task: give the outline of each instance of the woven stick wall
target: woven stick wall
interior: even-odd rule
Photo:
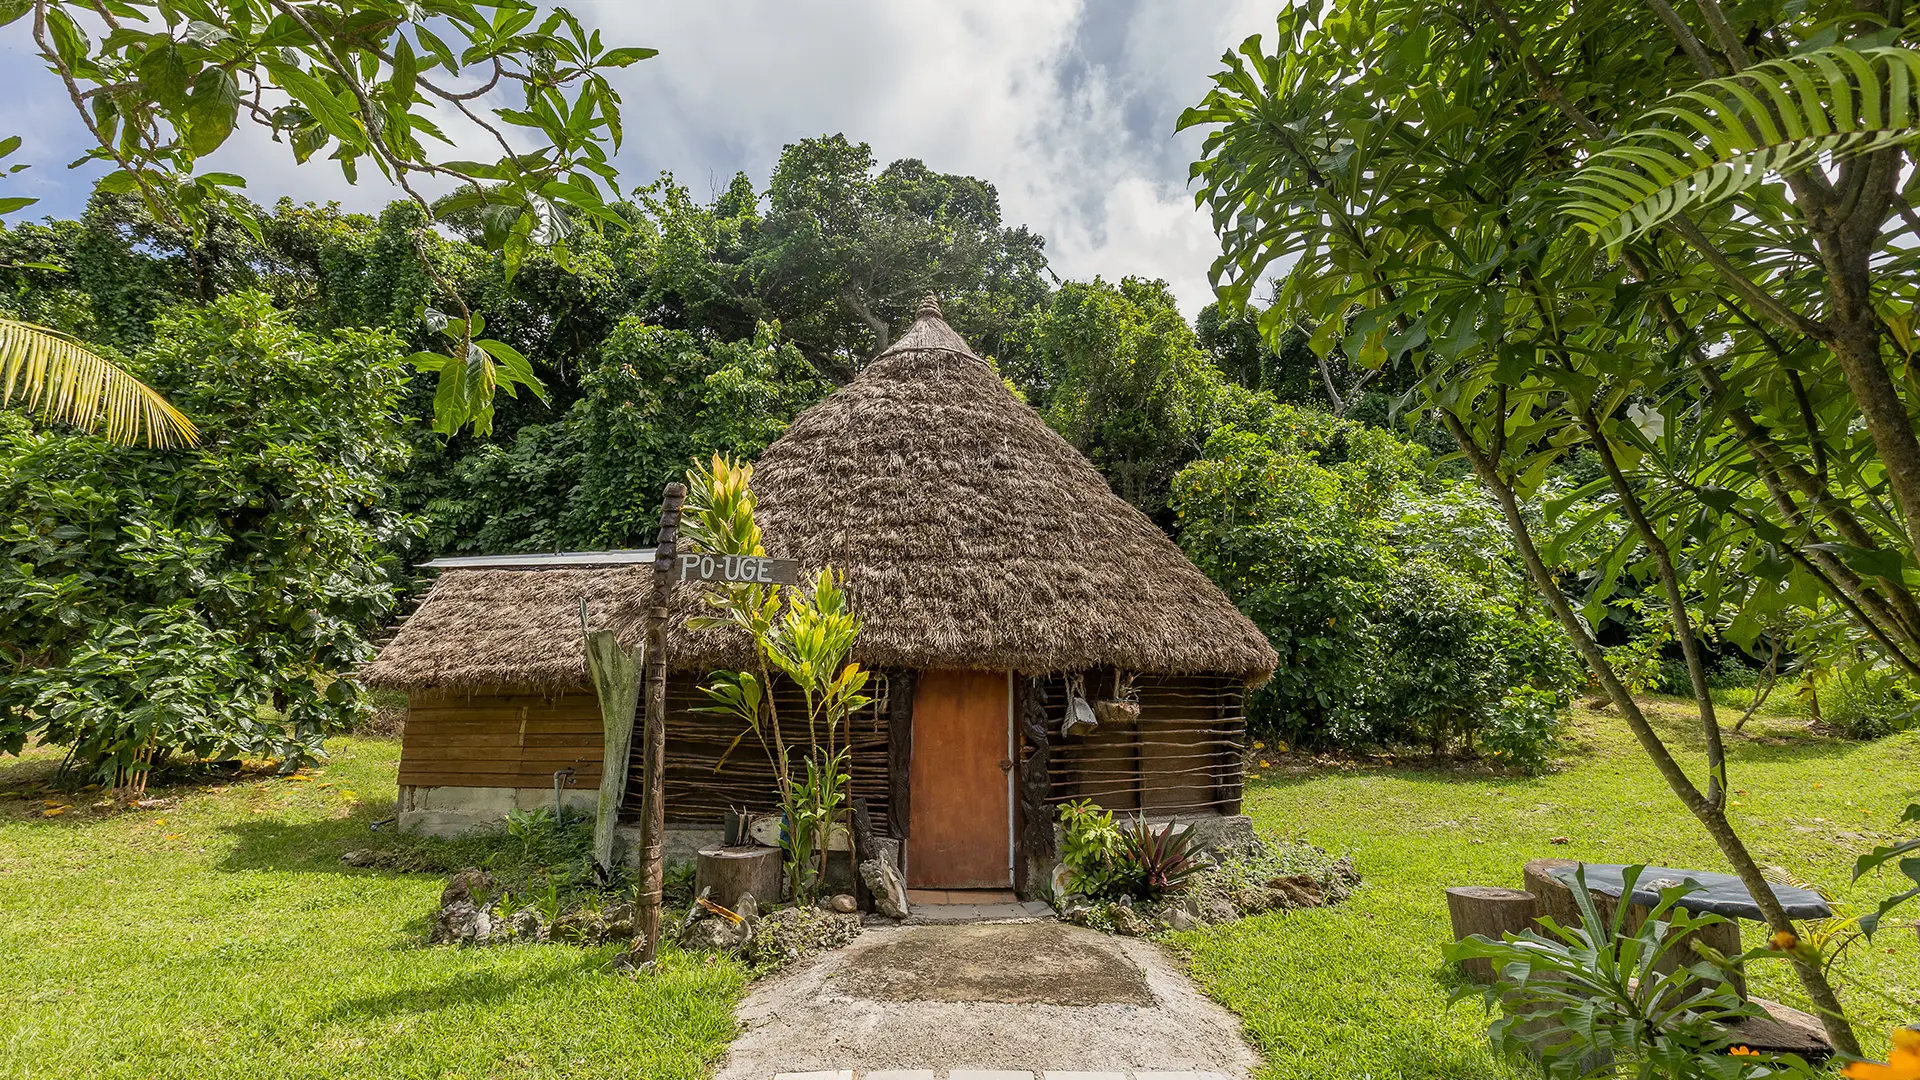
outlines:
[[[1049,764],[1049,803],[1088,799],[1112,811],[1157,814],[1238,813],[1243,783],[1245,720],[1242,704],[1242,683],[1235,677],[1214,675],[1135,675],[1133,683],[1140,700],[1140,717],[1134,721],[1104,721],[1092,732],[1079,735],[1060,734],[1067,707],[1066,679],[1056,677],[1046,681],[1046,702],[1051,748]],[[1111,669],[1083,675],[1086,694],[1093,699],[1110,693],[1113,676]]]
[[[718,826],[729,809],[758,813],[777,811],[779,804],[775,774],[771,758],[751,731],[742,739],[742,725],[730,717],[695,710],[710,703],[691,675],[671,675],[668,686],[665,779],[666,817],[670,824]],[[866,692],[874,701],[853,718],[852,796],[866,799],[879,829],[888,826],[888,793],[886,701],[887,679],[876,673]],[[777,679],[775,700],[795,776],[804,775],[805,753],[809,743],[804,702],[797,689],[783,679]],[[633,762],[622,818],[629,821],[639,814],[643,775],[637,757]]]

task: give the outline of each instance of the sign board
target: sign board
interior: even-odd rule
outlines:
[[[685,553],[677,556],[678,582],[707,581],[746,584],[798,584],[799,566],[796,560],[765,557]]]

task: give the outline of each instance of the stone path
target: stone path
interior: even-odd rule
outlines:
[[[1227,1080],[1226,1072],[1156,1072],[1142,1068],[1128,1072],[1094,1072],[1049,1068],[1039,1075],[1039,1080],[1130,1080],[1176,1080]],[[1016,1068],[953,1068],[947,1072],[947,1080],[1036,1080],[1032,1072],[1022,1072]],[[859,1072],[858,1080],[942,1080],[931,1068],[878,1068],[872,1072]],[[776,1072],[773,1080],[857,1080],[853,1070],[844,1068],[838,1072]]]
[[[716,1080],[1240,1080],[1260,1060],[1244,1043],[1237,1018],[1202,995],[1171,958],[1151,942],[1115,937],[1052,921],[872,927],[847,947],[757,985],[739,1008],[740,1033]]]

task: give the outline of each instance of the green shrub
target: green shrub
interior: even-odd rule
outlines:
[[[1865,740],[1881,738],[1913,726],[1920,699],[1909,682],[1888,668],[1854,665],[1818,681],[1819,720],[1834,733],[1846,738]]]
[[[1247,701],[1251,725],[1290,743],[1355,748],[1418,745],[1437,752],[1468,749],[1494,725],[1500,756],[1515,763],[1543,761],[1553,732],[1530,709],[1551,702],[1555,713],[1568,702],[1580,671],[1557,625],[1539,608],[1516,563],[1497,513],[1473,485],[1429,479],[1426,450],[1385,431],[1282,405],[1267,416],[1244,418],[1259,430],[1223,426],[1210,437],[1205,454],[1176,477],[1174,497],[1183,548],[1264,632],[1282,658],[1273,679]],[[1503,706],[1520,688],[1538,691],[1519,718],[1503,718]]]
[[[322,337],[299,331],[259,293],[243,293],[162,317],[131,365],[199,425],[200,445],[170,451],[117,446],[73,429],[33,426],[16,414],[0,412],[0,696],[0,750],[17,753],[30,738],[70,747],[83,770],[110,784],[166,755],[263,757],[299,761],[317,755],[322,735],[363,715],[362,695],[350,673],[372,653],[366,636],[393,611],[396,565],[383,551],[412,533],[413,522],[384,508],[391,476],[406,461],[397,406],[406,381],[398,342],[383,333],[345,331]]]

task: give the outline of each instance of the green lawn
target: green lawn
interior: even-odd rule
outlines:
[[[33,794],[58,759],[38,751],[0,765],[0,1016],[0,1075],[9,1078],[346,1078],[699,1077],[734,1034],[731,1012],[744,980],[739,966],[671,953],[662,976],[637,980],[603,974],[613,950],[534,945],[465,950],[422,945],[444,876],[347,869],[337,859],[342,851],[369,845],[368,823],[393,811],[398,743],[344,737],[331,743],[332,762],[305,780],[253,777],[149,794],[181,797],[176,809],[103,815],[90,811],[91,794],[59,816],[40,817],[50,795]]]
[[[338,854],[372,842],[367,823],[391,813],[398,744],[380,739],[337,739],[330,764],[304,781],[257,776],[152,793],[181,799],[170,810],[95,814],[85,796],[54,818],[38,788],[56,760],[42,751],[0,766],[0,1077],[700,1077],[725,1048],[744,975],[737,965],[669,953],[666,974],[643,982],[602,974],[612,950],[530,945],[466,951],[422,945],[443,875],[345,869]],[[1477,1005],[1446,1006],[1452,979],[1438,957],[1448,931],[1442,888],[1453,883],[1518,884],[1520,864],[1543,854],[1719,868],[1715,850],[1662,786],[1616,718],[1581,710],[1560,770],[1534,779],[1409,764],[1320,763],[1277,755],[1250,785],[1246,804],[1261,826],[1355,855],[1366,884],[1336,908],[1274,914],[1181,937],[1207,989],[1241,1014],[1273,1077],[1491,1077],[1511,1074],[1485,1052]],[[1865,745],[1807,737],[1792,720],[1760,717],[1731,751],[1741,821],[1760,856],[1863,902],[1893,891],[1887,880],[1854,889],[1846,879],[1854,856],[1891,831],[1900,808],[1920,796],[1920,732]],[[1920,1019],[1920,945],[1911,926],[1913,911],[1850,955],[1843,992],[1870,1047],[1882,1049],[1890,1026]],[[1802,1005],[1783,967],[1770,967],[1752,981],[1765,995]],[[1660,706],[1661,720],[1692,753],[1677,705]]]
[[[1522,864],[1543,855],[1724,870],[1716,848],[1662,784],[1617,716],[1580,709],[1559,770],[1536,778],[1490,776],[1472,769],[1435,769],[1423,763],[1323,764],[1275,755],[1248,788],[1246,806],[1260,826],[1354,855],[1366,882],[1347,904],[1327,909],[1277,913],[1182,936],[1202,985],[1243,1017],[1271,1077],[1481,1077],[1513,1074],[1485,1051],[1479,1004],[1446,1005],[1455,977],[1443,966],[1438,949],[1451,935],[1442,890],[1454,884],[1519,885]],[[1761,863],[1779,865],[1865,906],[1896,890],[1888,874],[1853,887],[1848,878],[1854,857],[1894,832],[1900,810],[1920,797],[1920,731],[1866,744],[1810,737],[1796,720],[1761,716],[1729,749],[1737,819]],[[1890,1027],[1920,1020],[1920,946],[1913,925],[1920,909],[1907,908],[1872,941],[1849,951],[1841,993],[1870,1052],[1884,1051]],[[1690,765],[1698,765],[1698,740],[1678,703],[1657,703],[1659,720]],[[1806,1007],[1784,965],[1769,965],[1751,978],[1763,996]],[[1762,943],[1755,924],[1747,924],[1749,948]]]

